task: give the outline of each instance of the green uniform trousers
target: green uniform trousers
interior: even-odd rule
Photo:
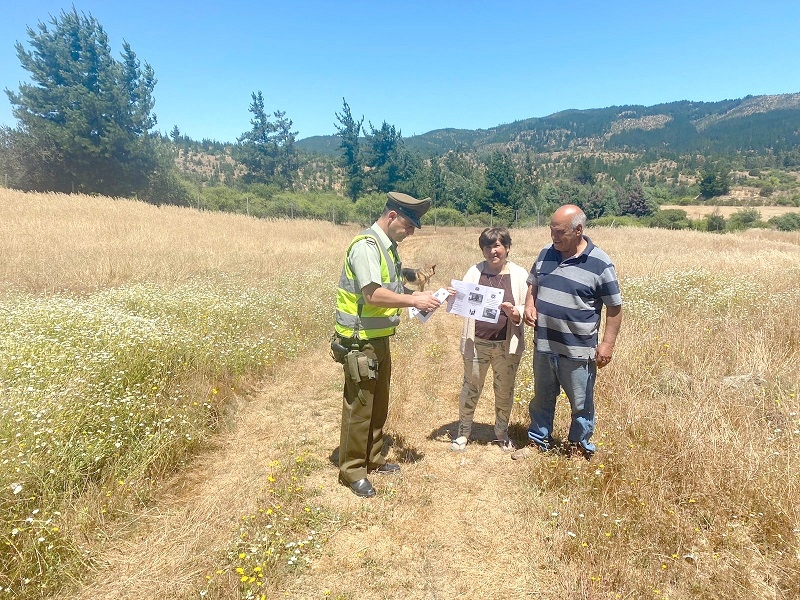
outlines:
[[[357,383],[350,378],[345,369],[339,455],[340,474],[347,482],[351,483],[367,477],[367,472],[384,464],[386,458],[382,455],[383,443],[383,430],[388,414],[391,368],[390,337],[382,337],[374,339],[357,341],[360,349],[369,358],[378,362],[377,378]]]

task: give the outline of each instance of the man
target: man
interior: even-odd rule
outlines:
[[[512,454],[512,459],[519,460],[551,449],[556,399],[562,387],[571,404],[571,424],[568,435],[570,454],[589,460],[595,451],[595,445],[590,441],[595,421],[593,391],[597,369],[610,363],[622,318],[622,300],[614,266],[609,257],[584,234],[586,216],[577,205],[563,205],[553,214],[550,225],[552,244],[542,250],[529,274],[524,316],[525,323],[535,328],[534,371],[534,396],[529,405],[531,422],[528,432],[530,445]],[[598,345],[598,331],[604,304],[607,308],[603,340]]]
[[[388,412],[391,369],[390,339],[399,323],[401,308],[414,307],[422,311],[433,311],[441,303],[429,292],[412,292],[404,287],[396,244],[414,233],[415,228],[421,228],[420,219],[430,207],[430,199],[419,200],[406,194],[390,191],[384,211],[373,225],[354,238],[347,251],[337,293],[336,320],[335,330],[338,343],[352,352],[348,356],[351,362],[345,362],[345,379],[339,453],[339,481],[360,497],[372,497],[377,493],[366,475],[371,472],[383,474],[399,472],[399,465],[386,462],[382,454],[384,426]]]

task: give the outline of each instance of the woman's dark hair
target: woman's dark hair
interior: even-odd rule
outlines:
[[[509,231],[504,227],[491,227],[483,230],[480,235],[479,240],[479,246],[481,249],[492,246],[498,241],[507,249],[510,249],[511,245],[511,237]]]

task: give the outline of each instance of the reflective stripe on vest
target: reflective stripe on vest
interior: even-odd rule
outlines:
[[[400,294],[404,293],[403,282],[398,276],[395,262],[390,250],[381,243],[381,239],[371,227],[355,237],[348,248],[337,291],[336,316],[336,332],[341,336],[347,338],[371,339],[393,335],[400,320],[400,308],[386,308],[367,304],[357,284],[349,263],[349,253],[355,243],[366,238],[372,238],[380,251],[382,287]]]

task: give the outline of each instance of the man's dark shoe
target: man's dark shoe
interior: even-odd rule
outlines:
[[[353,493],[360,497],[367,498],[376,496],[376,491],[367,478],[363,478],[351,483],[344,479],[340,473],[339,478],[339,482],[343,485],[351,489]]]
[[[375,468],[369,471],[380,474],[392,474],[400,472],[400,466],[395,463],[385,463]]]
[[[584,459],[590,461],[594,453],[588,450],[580,444],[576,443],[570,442],[569,447],[569,454],[571,458],[577,458]]]

